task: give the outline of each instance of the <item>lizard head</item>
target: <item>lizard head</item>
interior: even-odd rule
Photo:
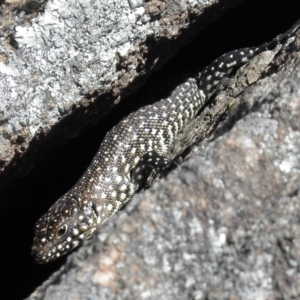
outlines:
[[[95,230],[97,225],[99,223],[99,215],[92,202],[91,201],[83,200],[75,194],[68,192],[53,205],[36,223],[34,229],[35,231],[33,244],[31,253],[37,263],[46,263],[54,260],[70,251],[82,243],[86,239],[90,237]]]

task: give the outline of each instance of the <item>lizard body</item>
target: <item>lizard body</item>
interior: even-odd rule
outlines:
[[[143,184],[152,171],[165,175],[174,165],[170,153],[179,132],[183,130],[186,125],[193,120],[200,110],[214,94],[233,70],[244,64],[257,54],[280,42],[283,38],[291,35],[297,27],[287,33],[289,34],[280,35],[270,42],[255,48],[246,48],[229,52],[220,57],[202,71],[195,78],[191,77],[173,91],[169,97],[151,105],[143,107],[125,118],[106,135],[97,153],[89,167],[73,188],[60,198],[36,223],[34,242],[32,248],[32,254],[38,263],[45,263],[53,260],[65,254],[80,244],[86,239],[110,217],[122,207]]]

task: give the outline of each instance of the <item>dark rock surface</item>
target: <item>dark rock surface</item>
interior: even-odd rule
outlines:
[[[278,52],[266,52],[255,58],[251,64],[236,74],[226,91],[219,96],[222,101],[215,101],[216,116],[208,112],[212,109],[207,106],[198,122],[198,129],[210,114],[216,121],[212,126],[219,125],[210,137],[194,147],[189,155],[189,159],[164,179],[154,184],[149,190],[134,196],[125,209],[103,227],[92,240],[68,257],[65,265],[38,289],[29,299],[244,299],[300,299],[300,118],[300,30],[297,39],[290,39]],[[264,66],[271,61],[270,66]]]

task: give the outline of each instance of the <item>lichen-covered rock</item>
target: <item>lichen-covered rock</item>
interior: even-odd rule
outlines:
[[[54,147],[77,135],[83,127],[96,121],[123,97],[139,88],[150,74],[161,67],[165,62],[175,54],[181,45],[188,42],[196,32],[207,25],[208,21],[225,12],[224,5],[228,8],[240,0],[222,1],[218,0],[204,1],[181,0],[177,1],[160,1],[122,0],[118,1],[51,0],[37,1],[7,2],[1,6],[0,37],[0,173],[15,165],[15,161],[26,152],[27,156],[23,157],[22,164],[18,164],[18,175],[24,176],[45,147]]]
[[[209,139],[193,148],[189,159],[163,180],[154,184],[150,189],[133,197],[125,209],[103,227],[93,240],[68,257],[66,264],[34,293],[29,299],[241,299],[300,299],[300,223],[299,219],[300,203],[300,118],[300,31],[297,39],[289,40],[277,53],[264,53],[237,74],[228,87],[219,97],[224,100],[221,104],[223,120]],[[202,114],[209,116],[209,106]],[[270,66],[266,68],[266,62],[271,62]]]

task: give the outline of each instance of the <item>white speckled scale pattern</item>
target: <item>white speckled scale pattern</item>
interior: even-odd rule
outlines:
[[[289,37],[299,25],[284,35],[280,35],[270,42],[256,48],[246,48],[230,52],[220,57],[207,67],[195,78],[189,78],[182,84],[175,89],[169,97],[153,104],[142,108],[125,118],[107,134],[91,164],[76,185],[58,200],[36,223],[34,242],[32,248],[32,254],[38,263],[45,263],[53,260],[68,252],[80,244],[86,239],[111,216],[121,208],[132,196],[138,189],[143,170],[150,167],[157,172],[163,171],[171,160],[170,153],[179,133],[197,114],[203,106],[218,89],[234,68],[241,66],[256,54],[277,44],[284,38]]]

